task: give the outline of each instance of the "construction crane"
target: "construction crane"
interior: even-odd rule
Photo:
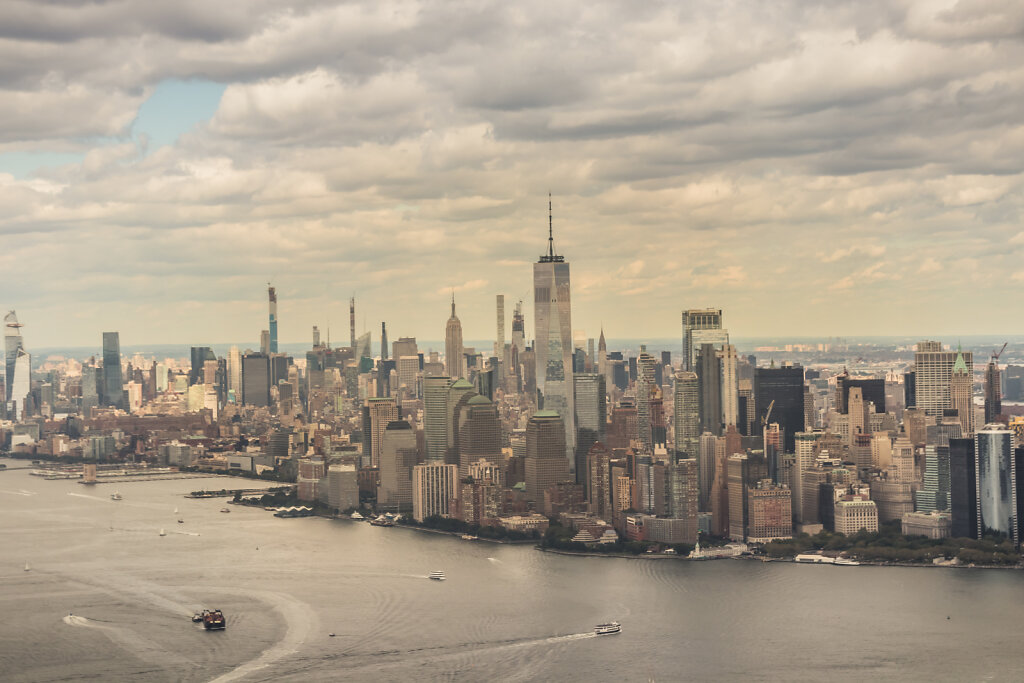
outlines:
[[[770,403],[766,412],[765,416],[763,416],[761,421],[762,423],[762,427],[766,427],[774,406],[775,400],[773,399]]]
[[[997,363],[999,358],[1005,350],[1007,348],[1008,342],[1004,342],[1002,348],[997,352],[993,351],[991,358],[991,362]]]

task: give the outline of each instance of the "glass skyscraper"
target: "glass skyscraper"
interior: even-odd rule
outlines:
[[[118,332],[103,332],[103,397],[104,405],[120,408],[124,408],[123,401],[123,383]]]
[[[977,476],[976,482],[977,490],[978,530],[980,535],[992,532],[1004,534],[1018,545],[1016,471],[1013,455],[1013,432],[1000,424],[990,424],[975,433],[975,445]]]
[[[534,264],[535,326],[535,360],[538,403],[545,411],[554,411],[564,422],[566,457],[570,470],[575,472],[575,421],[573,367],[573,346],[571,320],[570,279],[569,265],[562,256],[555,254],[549,216],[549,251]]]

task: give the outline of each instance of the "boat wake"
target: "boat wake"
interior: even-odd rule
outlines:
[[[4,490],[0,490],[0,493],[5,494],[12,495],[25,496],[29,496],[36,495],[32,492],[29,492],[24,490],[16,491]]]
[[[74,626],[79,626],[101,628],[106,628],[98,624],[95,624],[90,620],[84,617],[71,615],[70,614],[62,618],[63,623]]]

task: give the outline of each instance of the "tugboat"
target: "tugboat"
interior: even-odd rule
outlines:
[[[111,499],[115,501],[119,501],[123,498],[121,494],[119,492],[115,491],[112,495],[111,493]]]
[[[226,628],[226,621],[221,611],[216,609],[214,610],[204,610],[202,614],[202,620],[205,630],[222,630]]]
[[[596,635],[601,635],[616,634],[621,631],[621,627],[619,623],[615,621],[607,623],[595,625],[594,629]]]
[[[447,580],[443,571],[435,571],[428,574],[428,578],[432,580],[442,581]]]

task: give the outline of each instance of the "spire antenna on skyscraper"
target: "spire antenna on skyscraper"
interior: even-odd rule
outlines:
[[[551,193],[549,192],[549,249],[547,254],[541,256],[539,260],[540,263],[545,263],[564,262],[564,257],[555,254],[553,246],[553,219]]]

